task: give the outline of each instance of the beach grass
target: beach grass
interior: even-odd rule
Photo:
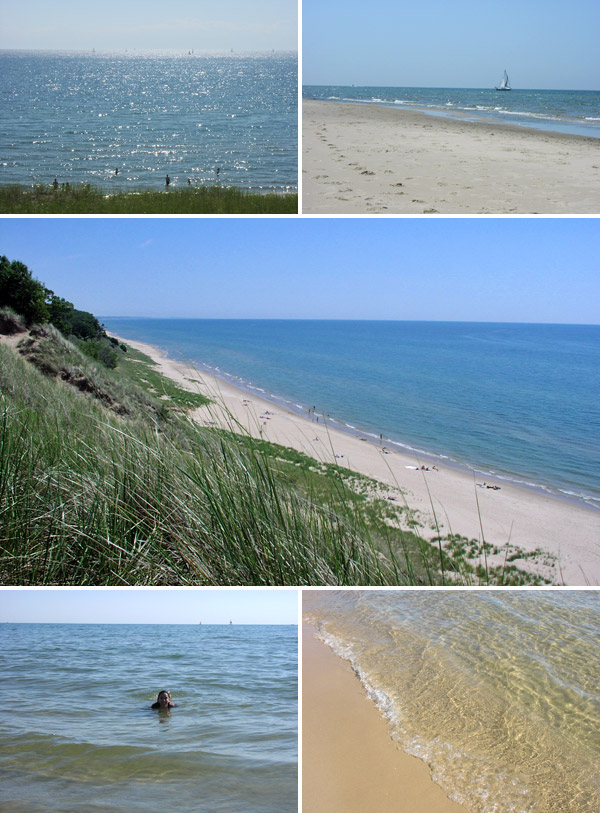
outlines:
[[[120,190],[108,193],[87,183],[81,186],[61,187],[45,186],[27,187],[18,185],[0,186],[0,212],[14,214],[255,214],[298,214],[298,194],[255,193],[236,188],[217,185],[163,190]]]
[[[504,568],[475,570],[468,557],[482,554],[473,541],[453,539],[427,541],[416,516],[404,502],[385,499],[377,482],[334,463],[321,463],[300,452],[248,436],[233,420],[227,429],[192,421],[188,410],[207,404],[206,398],[157,373],[152,359],[129,347],[120,353],[117,369],[104,368],[49,326],[26,333],[11,346],[0,342],[0,581],[5,584],[150,585],[366,585],[532,583],[532,575]]]
[[[5,345],[0,345],[0,576],[3,584],[382,584],[403,579],[390,561],[383,560],[342,515],[283,482],[264,450],[195,424],[160,402],[159,406],[131,383],[128,402],[137,406],[123,413],[107,407],[103,399],[47,374]],[[78,362],[82,375],[97,382],[97,392],[103,392],[105,374],[82,355]]]

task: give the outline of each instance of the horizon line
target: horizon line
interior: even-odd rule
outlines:
[[[181,320],[226,321],[334,321],[361,322],[398,322],[448,324],[532,325],[590,327],[600,327],[600,323],[585,323],[543,321],[535,322],[511,320],[507,321],[490,320],[448,319],[403,319],[359,317],[355,318],[349,317],[256,317],[252,316],[244,317],[170,316],[155,316],[105,315],[98,314],[96,318],[101,319],[130,319]]]
[[[98,624],[125,625],[140,625],[155,626],[160,625],[171,626],[175,625],[182,626],[289,626],[298,626],[298,622],[278,623],[280,622],[208,622],[169,622],[157,621],[155,622],[101,621],[5,621],[0,621],[0,624],[51,624],[94,625]]]
[[[105,52],[110,53],[117,51],[121,51],[129,53],[133,51],[150,53],[151,52],[169,52],[178,51],[185,52],[185,55],[190,55],[190,50],[195,52],[194,55],[203,54],[231,54],[238,55],[246,53],[264,53],[269,54],[273,52],[282,52],[298,54],[298,48],[294,49],[290,48],[232,49],[225,48],[212,50],[191,48],[187,47],[175,48],[114,47],[116,48],[100,47],[101,48],[91,47],[79,48],[63,47],[26,47],[16,48],[0,47],[0,52],[34,51],[45,52],[49,51],[54,52],[91,53],[98,55]]]
[[[452,90],[492,90],[496,87],[480,86],[454,86],[432,85],[402,85],[352,84],[348,85],[335,83],[315,84],[305,84],[303,81],[302,88],[309,87],[324,87],[375,88],[404,89],[429,89]],[[525,91],[550,90],[580,92],[600,92],[600,88],[555,88],[551,87],[529,88],[521,87],[511,88],[512,91]]]

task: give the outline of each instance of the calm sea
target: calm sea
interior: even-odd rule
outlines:
[[[70,811],[183,811],[242,813],[290,813],[297,809],[297,627],[293,626],[2,624],[0,628],[0,659],[3,677],[0,693],[4,724],[0,747],[0,808],[5,811],[63,813]],[[161,689],[170,690],[177,707],[166,713],[149,708]]]
[[[0,125],[0,184],[51,184],[55,177],[62,183],[88,182],[106,189],[164,188],[167,172],[174,186],[212,184],[218,179],[222,184],[256,190],[289,190],[297,188],[297,56],[289,53],[207,55],[184,52],[94,53],[0,51],[2,118]]]
[[[595,813],[600,807],[600,592],[586,591],[451,592],[445,591],[337,591],[304,593],[305,618],[317,626],[319,636],[341,656],[348,659],[368,692],[388,721],[392,735],[402,749],[428,762],[433,777],[453,799],[466,805],[474,813]]]
[[[420,110],[439,116],[475,120],[504,122],[539,129],[600,138],[600,91],[531,90],[514,89],[509,92],[498,92],[491,88],[470,89],[332,86],[304,86],[303,95],[310,99],[357,103]]]
[[[119,335],[157,345],[174,358],[185,359],[290,408],[306,413],[308,407],[316,406],[318,414],[329,415],[332,425],[377,439],[382,433],[390,446],[440,457],[445,464],[465,467],[600,507],[600,326],[420,322],[251,320],[190,320],[102,318],[107,328]]]

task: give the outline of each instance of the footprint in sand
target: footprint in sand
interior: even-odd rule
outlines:
[[[390,184],[390,186],[395,187],[402,187],[404,183],[398,182],[394,184]]]
[[[360,173],[363,175],[372,175],[376,174],[372,171],[365,170]]]
[[[318,175],[313,177],[315,178],[313,179],[325,179],[329,177],[328,175]]]
[[[435,208],[431,208],[429,209],[423,210],[423,214],[427,214],[440,213]]]

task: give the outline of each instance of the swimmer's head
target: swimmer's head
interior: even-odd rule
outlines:
[[[158,693],[157,700],[158,705],[162,708],[168,708],[171,702],[171,696],[169,691],[163,690]]]

